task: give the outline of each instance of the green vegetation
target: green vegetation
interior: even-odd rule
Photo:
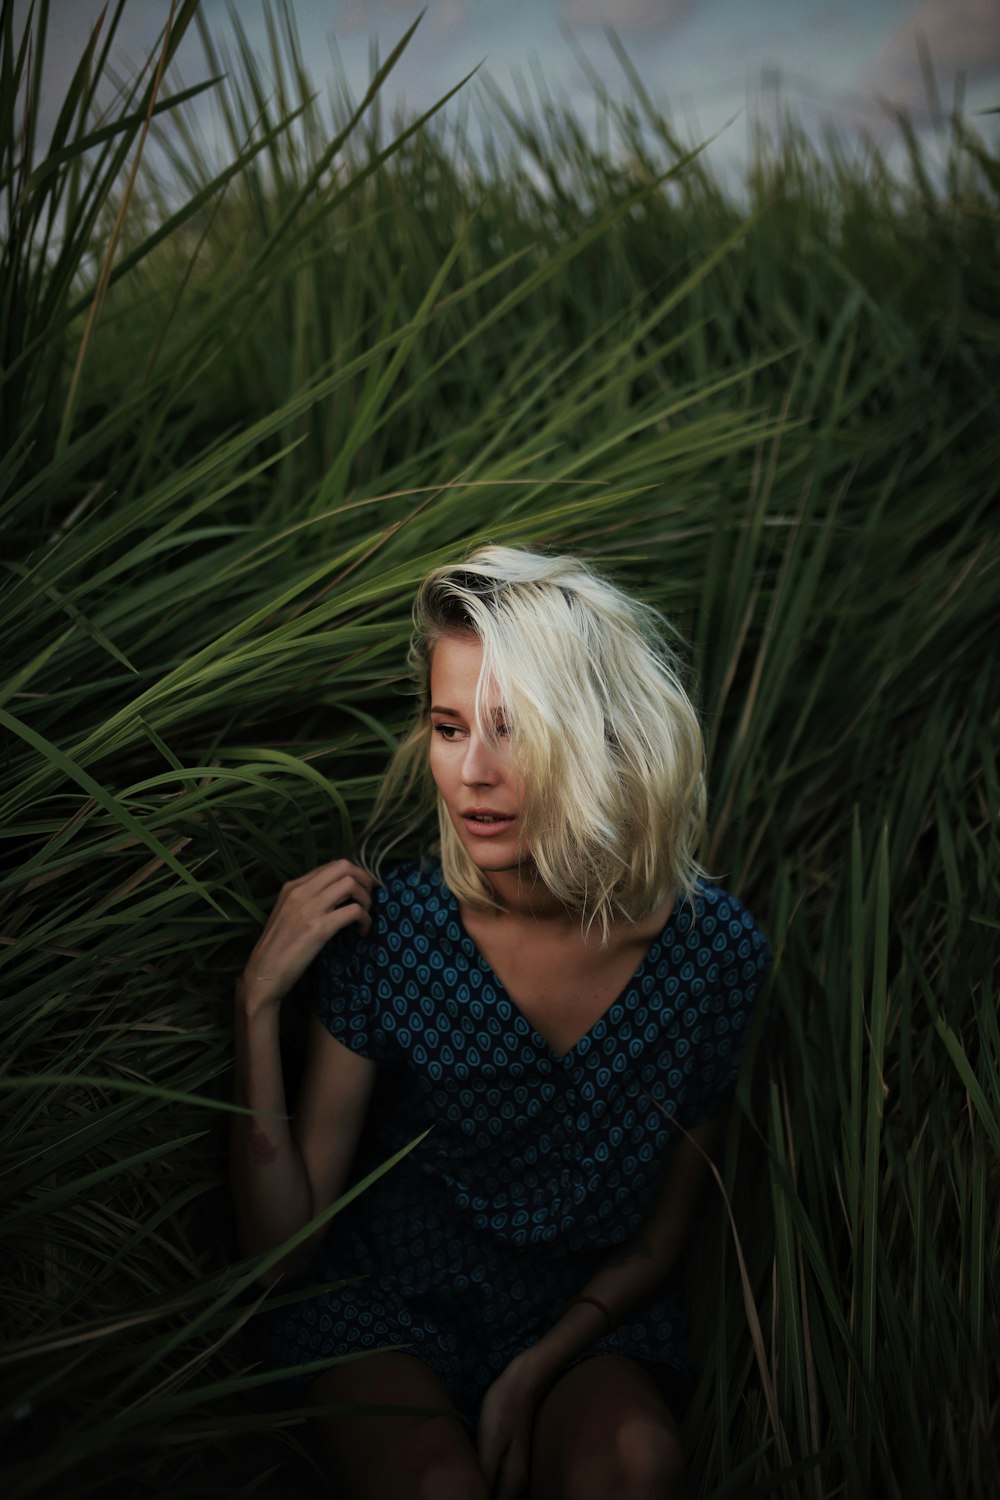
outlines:
[[[642,96],[600,104],[599,146],[552,100],[474,106],[494,123],[480,155],[468,145],[460,98],[424,122],[390,125],[378,109],[387,58],[364,101],[310,99],[288,12],[272,12],[272,57],[218,59],[204,36],[210,90],[194,102],[161,71],[198,6],[183,0],[164,48],[99,114],[95,100],[122,4],[82,58],[47,146],[38,141],[38,86],[48,6],[21,41],[5,4],[0,59],[2,640],[1,1151],[5,1175],[4,1488],[9,1497],[321,1494],[300,1417],[280,1409],[239,1333],[265,1294],[234,1254],[224,1191],[233,976],[281,881],[350,846],[409,704],[401,678],[410,594],[427,567],[486,537],[579,549],[664,609],[690,643],[712,746],[712,870],[752,906],[776,951],[775,1019],[744,1080],[721,1161],[747,1268],[744,1285],[721,1196],[700,1231],[695,1282],[704,1372],[687,1430],[703,1496],[983,1497],[997,1494],[1000,1063],[996,1000],[998,536],[991,522],[1000,472],[1000,165],[973,129],[956,119],[944,178],[931,181],[914,142],[905,183],[872,151],[862,165],[796,137],[758,162],[741,207]],[[191,113],[211,99],[229,146],[212,166]],[[301,1039],[288,1006],[288,1068],[293,1078]]]

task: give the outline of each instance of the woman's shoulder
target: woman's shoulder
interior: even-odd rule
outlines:
[[[429,858],[399,861],[383,871],[376,878],[371,909],[371,925],[364,935],[354,923],[336,932],[319,954],[319,966],[361,974],[374,972],[390,962],[399,962],[426,942],[433,943],[447,925],[450,913],[438,861]]]
[[[384,941],[394,934],[410,937],[423,932],[430,941],[446,932],[453,917],[453,903],[442,876],[440,862],[434,857],[426,856],[418,860],[412,859],[398,862],[379,872],[373,895],[370,943]]]
[[[398,862],[378,874],[375,892],[376,902],[383,907],[417,908],[436,907],[444,903],[446,896],[439,859],[432,856],[425,856],[420,859],[411,859]]]
[[[726,951],[741,959],[754,961],[754,967],[763,970],[769,966],[771,956],[767,942],[757,922],[745,904],[728,890],[705,880],[696,882],[690,914],[690,929],[692,937],[703,941],[707,947],[717,953]]]
[[[748,908],[742,900],[726,889],[705,879],[698,879],[695,884],[694,896],[696,908],[700,908],[702,912],[718,921],[732,922],[746,930],[757,928],[757,923]]]

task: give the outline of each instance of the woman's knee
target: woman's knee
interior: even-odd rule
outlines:
[[[596,1453],[579,1450],[575,1453],[565,1480],[565,1494],[576,1500],[686,1500],[689,1493],[686,1464],[680,1439],[672,1429],[656,1422],[627,1420],[617,1428],[612,1442]]]
[[[487,1494],[484,1480],[471,1448],[455,1422],[447,1419],[434,1419],[417,1423],[400,1439],[397,1451],[397,1461],[400,1470],[406,1477],[406,1490],[420,1500],[486,1500]]]
[[[344,1494],[369,1500],[425,1500],[486,1500],[486,1492],[474,1448],[437,1374],[413,1356],[388,1351],[324,1373],[310,1388],[307,1401],[316,1408],[313,1429],[325,1457],[329,1473]]]

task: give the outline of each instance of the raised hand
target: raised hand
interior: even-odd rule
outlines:
[[[521,1500],[527,1493],[529,1477],[531,1435],[535,1412],[546,1382],[536,1363],[528,1351],[514,1357],[487,1391],[481,1406],[476,1444],[491,1500]]]
[[[278,1005],[332,935],[354,922],[364,934],[369,930],[373,879],[364,870],[342,858],[320,866],[283,886],[271,914],[237,984],[248,1011]]]

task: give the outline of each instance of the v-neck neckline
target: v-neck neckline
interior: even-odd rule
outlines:
[[[451,922],[460,947],[479,968],[508,1007],[515,1023],[526,1029],[540,1049],[560,1064],[566,1064],[581,1050],[589,1050],[595,1037],[611,1019],[614,1013],[624,1009],[631,994],[638,986],[648,966],[658,955],[667,937],[675,926],[683,899],[679,891],[661,929],[654,935],[639,964],[625,985],[594,1022],[565,1052],[559,1053],[532,1023],[509,993],[505,985],[465,928],[457,898],[446,883],[440,866],[436,873],[445,896]]]

